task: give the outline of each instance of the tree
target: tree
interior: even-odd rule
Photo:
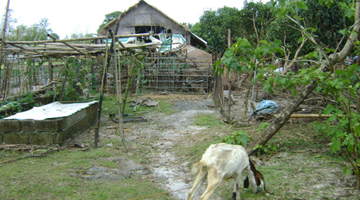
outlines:
[[[113,12],[112,12],[108,14],[105,15],[105,19],[103,20],[102,24],[100,24],[98,29],[97,32],[98,34],[100,31],[104,26],[118,17],[119,17],[120,13],[121,14],[123,13],[120,11],[115,11]]]
[[[343,36],[338,30],[345,30],[353,24],[353,19],[348,16],[353,16],[355,10],[345,6],[353,1],[346,0],[328,7],[324,4],[319,4],[317,1],[311,0],[302,1],[292,2],[297,7],[290,8],[292,13],[296,13],[297,17],[295,19],[301,26],[309,28],[308,31],[315,35],[314,39],[323,46],[330,48],[338,45],[341,48],[340,42]],[[272,24],[268,35],[270,40],[281,40],[288,54],[289,53],[289,59],[293,59],[298,48],[301,43],[298,39],[302,37],[301,32],[295,22],[288,18],[277,18]],[[305,55],[317,48],[313,43],[307,43],[301,48],[300,55]],[[277,7],[276,13],[282,13],[281,8]]]
[[[14,26],[17,22],[17,19],[14,19],[12,16],[13,9],[9,9],[8,14],[7,20],[6,31],[5,35],[7,36],[9,33],[9,32],[13,31],[14,27]],[[3,30],[5,17],[6,12],[2,17],[1,24],[1,35],[3,34]]]
[[[226,7],[220,8],[216,11],[205,11],[201,17],[200,22],[193,25],[191,31],[203,38],[207,41],[209,46],[221,54],[226,50],[228,42],[227,41],[228,29],[233,30],[232,37],[232,41],[236,42],[235,41],[238,36],[238,27],[241,21],[239,10],[235,8],[231,8],[224,6]]]
[[[23,25],[19,25],[8,33],[8,40],[13,41],[26,41],[43,40],[47,40],[48,38],[48,34],[52,35],[57,38],[60,38],[57,34],[53,32],[51,28],[49,28],[50,24],[47,18],[42,18],[39,22],[28,27],[29,26]]]
[[[248,153],[252,154],[258,146],[262,146],[266,144],[288,120],[292,114],[308,95],[315,91],[321,94],[325,95],[331,99],[323,113],[332,115],[325,124],[318,124],[318,129],[332,137],[330,147],[333,152],[338,153],[346,157],[352,167],[343,169],[348,173],[355,172],[357,179],[357,184],[356,188],[360,190],[360,108],[359,103],[360,85],[359,81],[360,77],[360,70],[358,66],[354,65],[344,68],[336,68],[335,64],[342,62],[353,50],[360,43],[356,40],[360,32],[360,2],[356,2],[355,15],[344,15],[345,18],[353,17],[354,24],[346,28],[347,31],[340,30],[339,27],[334,30],[336,34],[342,34],[342,39],[337,43],[331,43],[327,44],[326,37],[322,38],[318,37],[314,28],[305,23],[301,23],[304,18],[300,15],[309,9],[303,1],[291,1],[281,0],[277,6],[279,20],[288,21],[292,22],[295,30],[299,31],[299,38],[294,38],[302,43],[310,43],[314,48],[308,53],[303,55],[303,61],[310,61],[311,67],[300,69],[298,75],[291,72],[281,75],[271,74],[276,66],[270,64],[265,67],[264,61],[266,57],[271,57],[276,54],[281,56],[284,47],[281,40],[268,41],[264,40],[260,41],[257,45],[253,45],[247,38],[239,38],[237,43],[233,44],[231,48],[227,49],[221,62],[225,66],[238,72],[257,72],[257,79],[261,81],[263,85],[263,89],[272,93],[279,89],[285,89],[292,91],[293,97],[291,101],[281,112],[262,132],[260,137],[256,139],[246,147]],[[326,0],[322,2],[330,9],[326,12],[332,12],[330,8],[340,6],[343,11],[354,9],[354,4],[343,1],[335,4],[330,0]],[[264,76],[265,72],[269,75]],[[322,15],[326,17],[330,15]]]
[[[228,30],[231,29],[231,43],[235,43],[239,37],[247,38],[251,43],[256,44],[267,35],[266,33],[275,17],[274,10],[272,9],[274,2],[269,2],[265,4],[261,2],[255,3],[251,2],[249,3],[244,3],[245,7],[241,10],[234,8],[226,7],[220,8],[216,11],[205,11],[201,17],[200,22],[193,25],[191,31],[203,38],[208,42],[209,46],[222,55],[225,51],[228,45]]]
[[[240,29],[239,32],[239,37],[243,38],[247,38],[252,45],[260,45],[259,41],[263,40],[268,36],[267,33],[273,22],[276,18],[275,11],[273,8],[275,2],[271,1],[265,4],[261,2],[256,3],[252,2],[245,4],[244,8],[240,11],[240,15],[241,21],[239,24]]]

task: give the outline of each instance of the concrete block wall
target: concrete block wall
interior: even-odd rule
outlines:
[[[69,116],[61,118],[41,120],[16,120],[12,119],[4,120],[0,120],[0,144],[18,144],[41,145],[48,145],[55,144],[64,145],[67,141],[76,137],[79,133],[92,125],[95,125],[97,113],[98,103],[94,103],[87,107]]]

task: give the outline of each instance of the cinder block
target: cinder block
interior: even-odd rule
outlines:
[[[33,132],[35,129],[34,124],[34,120],[20,120],[21,127],[21,131],[24,132]]]
[[[53,143],[54,144],[61,144],[61,142],[60,138],[59,133],[52,133]]]
[[[21,130],[20,120],[19,122],[19,120],[9,119],[4,119],[0,120],[0,132],[4,133],[17,132]]]
[[[29,144],[28,134],[23,132],[14,132],[12,133],[6,133],[2,134],[4,135],[3,139],[5,144]]]
[[[66,127],[64,124],[64,118],[60,118],[58,119],[54,119],[38,120],[34,120],[34,130],[37,132],[55,132],[60,131]]]
[[[49,145],[53,144],[53,137],[51,132],[44,132],[36,133],[38,132],[28,133],[29,139],[29,144],[44,145]]]

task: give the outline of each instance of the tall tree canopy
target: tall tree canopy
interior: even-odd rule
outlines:
[[[232,41],[236,41],[239,36],[239,25],[241,21],[240,17],[240,13],[238,9],[234,8],[227,7],[223,7],[215,11],[205,11],[201,17],[200,22],[193,25],[191,31],[203,38],[207,41],[209,46],[218,52],[224,52],[227,47],[228,28],[233,31],[232,36]]]
[[[55,38],[59,38],[59,36],[55,33],[54,33],[50,27],[50,24],[47,18],[42,18],[39,22],[34,24],[30,26],[23,25],[19,25],[14,28],[10,29],[7,34],[7,40],[14,41],[26,41],[43,40],[47,40],[48,38],[47,34],[49,34],[55,37]]]
[[[112,12],[108,14],[105,15],[105,19],[103,20],[102,24],[100,24],[98,29],[97,32],[98,34],[100,30],[107,24],[118,17],[118,16],[123,13],[120,11],[115,11],[113,12]]]
[[[192,28],[191,31],[208,41],[210,47],[212,47],[216,52],[223,53],[226,49],[228,45],[228,30],[231,29],[231,43],[235,43],[239,37],[247,38],[251,43],[256,44],[260,39],[265,37],[268,29],[271,24],[271,21],[275,19],[274,9],[272,9],[274,2],[269,2],[265,4],[261,2],[256,3],[252,2],[244,4],[244,8],[240,10],[236,8],[224,7],[214,11],[205,11],[201,17],[200,22],[195,24]]]
[[[353,23],[354,8],[346,6],[353,1],[349,0],[338,1],[335,5],[329,6],[324,3],[319,4],[317,0],[307,0],[303,1],[281,1],[284,7],[276,6],[276,12],[279,15],[285,12],[296,14],[297,25],[291,18],[278,18],[272,22],[268,35],[270,40],[281,40],[287,52],[292,52],[290,59],[294,58],[294,53],[299,48],[301,41],[298,39],[304,37],[299,30],[299,25],[307,29],[309,33],[314,34],[314,39],[323,46],[328,48],[337,47],[340,43],[340,47],[342,47],[341,41],[344,35],[339,32],[341,30],[346,32]],[[313,51],[315,47],[313,43],[306,43],[300,51],[300,55],[305,55]]]

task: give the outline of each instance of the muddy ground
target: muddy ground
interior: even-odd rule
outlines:
[[[143,116],[149,121],[138,123],[124,123],[125,128],[131,129],[131,133],[125,132],[125,136],[114,134],[116,127],[105,115],[102,119],[103,126],[100,131],[100,138],[107,139],[125,140],[126,146],[116,146],[110,142],[107,146],[122,149],[127,156],[142,154],[146,157],[145,161],[138,162],[122,156],[109,158],[123,164],[120,169],[110,169],[94,166],[82,177],[89,180],[130,178],[134,176],[141,177],[145,180],[151,181],[170,192],[169,199],[186,199],[189,189],[192,185],[195,177],[190,174],[193,162],[188,160],[185,156],[178,156],[179,146],[184,148],[201,142],[204,138],[212,137],[207,132],[221,137],[227,135],[227,130],[214,132],[205,127],[194,124],[194,118],[199,114],[217,114],[220,122],[221,118],[218,110],[214,108],[212,99],[204,95],[184,98],[174,97],[173,108],[178,111],[171,115],[150,112]],[[353,176],[345,177],[342,171],[342,167],[345,163],[330,165],[323,160],[316,162],[317,152],[328,151],[321,149],[307,149],[297,150],[299,155],[289,154],[285,151],[270,155],[263,155],[256,159],[257,164],[264,173],[268,179],[280,179],[285,181],[275,180],[269,180],[268,188],[273,194],[262,194],[260,199],[360,199],[359,193],[351,188],[356,184]],[[240,119],[244,108],[241,95],[235,95],[236,104],[232,106],[232,115],[235,119]],[[271,170],[281,171],[287,165],[290,170],[279,175],[271,176]],[[221,184],[230,191],[233,186],[231,181],[225,181]],[[231,199],[231,194],[226,198],[219,196],[216,191],[210,199]],[[206,189],[203,185],[196,198]],[[77,139],[80,141],[88,136],[84,135]],[[279,101],[281,107],[287,102]],[[297,137],[309,137],[298,134]],[[271,181],[277,184],[271,186]]]

